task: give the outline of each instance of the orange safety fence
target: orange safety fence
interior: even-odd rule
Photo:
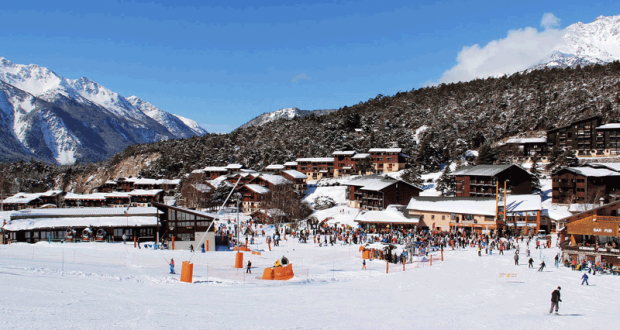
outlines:
[[[188,262],[189,261],[183,261],[182,264],[182,268],[180,281],[183,282],[192,283],[193,273],[193,264]]]
[[[293,269],[291,264],[284,267],[279,267],[267,268],[264,270],[262,280],[289,280],[294,277]]]

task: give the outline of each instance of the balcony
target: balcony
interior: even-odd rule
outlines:
[[[585,253],[596,253],[612,255],[619,256],[620,254],[620,249],[614,248],[598,247],[598,248],[594,246],[571,246],[567,244],[563,244],[562,249],[564,251],[569,251]]]

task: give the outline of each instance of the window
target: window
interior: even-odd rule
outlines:
[[[434,219],[435,217],[435,215],[431,215],[431,219]]]
[[[121,229],[114,229],[114,236],[117,237],[121,237],[123,233],[123,230]]]
[[[445,215],[442,215],[442,220],[445,220]]]

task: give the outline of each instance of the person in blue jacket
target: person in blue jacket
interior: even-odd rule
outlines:
[[[584,283],[589,286],[588,279],[589,278],[587,274],[588,273],[584,273],[582,277],[582,281],[581,285],[585,284]]]
[[[175,274],[174,267],[174,261],[172,258],[169,265],[170,267],[170,274]]]

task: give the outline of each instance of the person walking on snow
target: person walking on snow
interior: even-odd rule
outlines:
[[[246,273],[250,273],[251,275],[251,266],[252,264],[250,260],[248,260],[247,266]]]
[[[555,313],[558,314],[559,306],[559,302],[563,301],[560,298],[560,292],[561,288],[559,285],[558,288],[552,292],[551,303],[551,308],[549,312],[549,314],[551,314],[555,306]]]
[[[559,268],[559,254],[560,253],[556,254],[555,258],[554,261],[555,259],[555,264],[556,268]]]
[[[366,262],[364,258],[363,263],[362,270],[366,270],[367,269],[366,266]]]
[[[582,277],[582,282],[581,284],[582,286],[585,282],[589,287],[588,278],[589,278],[587,274],[587,273],[584,272],[583,276]]]
[[[533,264],[534,260],[530,257],[529,261],[528,262],[528,268],[533,268]]]
[[[172,258],[169,264],[170,268],[170,274],[175,274],[174,267],[174,261]]]
[[[515,262],[515,265],[519,266],[517,265],[519,265],[518,260],[519,262],[519,255],[515,252],[514,258]]]
[[[124,234],[122,236],[123,243],[126,244],[127,236],[128,235]]]

